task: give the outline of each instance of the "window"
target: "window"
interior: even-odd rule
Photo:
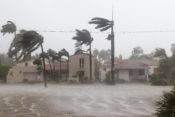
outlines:
[[[27,61],[25,64],[26,68],[28,65]]]
[[[139,75],[145,75],[145,71],[142,69],[140,70],[139,71]]]
[[[129,75],[133,75],[133,70],[129,70]]]
[[[80,68],[84,68],[84,58],[80,58],[79,63],[80,61]]]

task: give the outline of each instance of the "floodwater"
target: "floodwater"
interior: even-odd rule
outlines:
[[[48,88],[44,88],[42,84],[29,85],[25,84],[11,85],[7,85],[3,84],[5,85],[0,85],[0,117],[15,117],[13,116],[20,117],[37,117],[41,116],[46,117],[150,117],[154,115],[155,109],[155,101],[159,99],[163,92],[171,90],[172,87],[160,86],[155,86],[136,84],[118,84],[114,86],[102,85],[103,84],[81,85],[57,85],[49,84]]]

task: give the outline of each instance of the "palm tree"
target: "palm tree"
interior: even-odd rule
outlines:
[[[14,40],[16,36],[16,33],[17,29],[15,24],[11,21],[7,21],[7,24],[3,25],[1,31],[2,34],[3,32],[3,36],[7,33],[14,33]],[[11,46],[12,46],[12,45],[11,44]]]
[[[56,73],[55,68],[55,61],[57,57],[57,55],[56,51],[55,51],[51,49],[50,48],[47,52],[50,60],[52,60],[52,66],[53,64],[52,70],[53,72],[52,73],[53,79],[57,80],[55,78],[55,71]]]
[[[45,85],[46,88],[47,86],[47,80],[45,76],[45,61],[43,47],[42,42],[43,44],[43,37],[35,31],[27,31],[21,30],[19,34],[18,33],[16,37],[13,41],[11,45],[12,45],[9,50],[8,55],[9,53],[9,56],[13,58],[14,55],[18,55],[17,57],[17,61],[21,60],[22,61],[26,60],[28,56],[30,56],[32,52],[39,48],[40,46],[41,48],[42,53],[43,69],[43,74]]]
[[[64,56],[68,58],[67,62],[67,66],[66,77],[66,82],[67,80],[68,74],[68,70],[69,64],[68,66],[69,62],[69,53],[66,49],[62,49],[59,53],[62,55],[60,56]],[[61,63],[60,62],[60,64],[61,64]],[[60,69],[61,69],[61,68],[60,67]]]
[[[76,30],[76,36],[72,38],[74,39],[72,40],[75,40],[79,42],[78,46],[80,46],[84,44],[88,46],[89,46],[89,54],[90,68],[90,81],[92,81],[92,57],[91,46],[93,39],[91,36],[90,32],[88,30],[84,29],[82,30]]]
[[[57,59],[59,62],[60,67],[59,74],[60,72],[60,77],[62,77],[62,71],[61,73],[62,65],[62,58],[63,54],[62,50],[58,52],[57,55]]]
[[[14,33],[16,36],[16,31],[17,29],[15,24],[11,21],[7,21],[7,24],[3,25],[2,27],[1,34],[2,32],[4,36],[6,33]]]
[[[109,29],[111,29],[111,34],[108,35],[107,39],[110,40],[111,40],[111,73],[112,83],[114,83],[114,60],[115,54],[114,56],[115,51],[114,38],[114,22],[112,17],[112,21],[108,20],[108,19],[96,17],[97,18],[92,18],[92,20],[88,23],[90,24],[94,24],[98,25],[94,28],[96,29],[100,29],[101,32],[105,31]]]

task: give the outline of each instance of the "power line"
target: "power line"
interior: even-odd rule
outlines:
[[[115,33],[129,34],[132,33],[175,33],[175,30],[144,30],[142,31],[115,31]],[[36,30],[34,31],[41,32],[45,32],[48,33],[46,32],[51,33],[74,33],[77,31],[69,30]],[[92,33],[102,33],[99,31],[100,32],[91,31],[89,32]],[[111,32],[102,32],[105,33],[109,34]],[[19,29],[18,31],[20,31]]]

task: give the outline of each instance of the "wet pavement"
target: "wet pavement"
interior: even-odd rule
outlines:
[[[135,84],[119,84],[114,86],[102,85],[98,84],[88,85],[57,85],[49,84],[48,88],[44,88],[42,84],[32,85],[24,84],[12,85],[8,85],[2,84],[4,85],[0,85],[0,117],[150,117],[154,115],[155,109],[155,101],[162,95],[163,91],[169,91],[172,87],[151,86],[147,85]]]

